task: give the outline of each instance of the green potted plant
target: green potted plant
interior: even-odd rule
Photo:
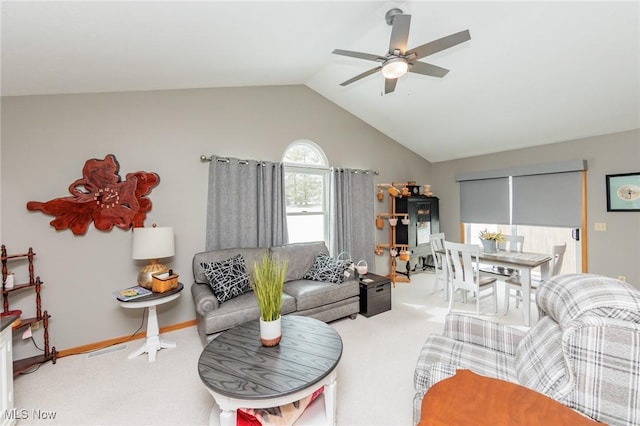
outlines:
[[[493,253],[497,252],[497,243],[505,241],[502,231],[494,232],[489,232],[485,229],[479,233],[479,237],[481,241],[483,246],[484,252],[489,253]]]
[[[287,262],[275,259],[266,254],[260,261],[254,263],[253,274],[251,285],[257,300],[260,311],[260,339],[263,346],[277,346],[282,336],[281,327],[281,313],[282,297],[287,267]]]

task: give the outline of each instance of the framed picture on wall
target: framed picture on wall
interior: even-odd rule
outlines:
[[[607,211],[640,211],[640,172],[633,173],[606,175],[607,207]]]

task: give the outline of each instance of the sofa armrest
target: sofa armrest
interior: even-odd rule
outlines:
[[[445,321],[444,336],[448,337],[455,340],[476,345],[482,346],[489,349],[505,353],[514,356],[519,343],[525,334],[524,331],[497,323],[478,318],[460,314],[447,314]]]
[[[421,409],[422,399],[431,386],[440,381],[455,376],[457,371],[456,366],[444,363],[432,363],[427,368],[428,376],[428,380],[424,388],[418,389],[414,396],[413,411],[413,421],[414,425],[418,424],[421,418]]]
[[[456,366],[450,364],[442,363],[437,362],[430,365],[429,368],[429,379],[428,388],[429,388],[438,382],[445,379],[455,376],[457,370]]]
[[[563,334],[563,351],[571,366],[570,370],[575,376],[567,388],[558,390],[558,396],[564,396],[562,402],[600,422],[611,424],[638,424],[640,409],[640,402],[637,383],[640,376],[640,323],[611,318],[600,317],[596,314],[586,314],[569,324]]]
[[[209,312],[213,311],[219,307],[219,303],[213,292],[210,287],[206,284],[202,284],[194,282],[191,287],[192,299],[193,297],[196,312],[200,315],[205,316]]]

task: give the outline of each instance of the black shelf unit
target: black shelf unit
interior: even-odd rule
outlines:
[[[420,270],[425,270],[433,266],[431,250],[429,240],[431,234],[440,233],[439,210],[439,199],[436,197],[419,195],[415,196],[403,197],[395,199],[395,211],[397,215],[408,214],[409,223],[405,225],[398,221],[395,232],[395,244],[406,244],[411,253],[409,261],[397,263],[397,268],[396,272],[405,275],[409,277],[411,273]]]

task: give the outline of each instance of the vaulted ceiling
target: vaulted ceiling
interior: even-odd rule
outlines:
[[[3,96],[192,88],[280,85],[305,85],[428,160],[434,162],[640,128],[640,3],[636,1],[576,2],[485,2],[421,1],[399,2],[339,1],[300,1],[99,2],[91,1],[1,2],[1,90]],[[399,79],[395,92],[383,96],[383,77],[379,72],[344,88],[338,84],[377,65],[375,63],[331,54],[335,48],[384,55],[388,50],[391,27],[384,22],[385,12],[395,6],[412,15],[408,47],[414,47],[468,28],[472,40],[421,60],[451,70],[443,79],[409,73]]]

